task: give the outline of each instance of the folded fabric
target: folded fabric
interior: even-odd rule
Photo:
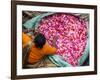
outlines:
[[[59,67],[71,67],[73,65],[71,65],[67,62],[64,61],[61,56],[57,55],[51,55],[47,57],[55,64]]]
[[[35,28],[36,29],[37,28],[39,23],[43,17],[48,16],[53,14],[55,13],[44,13],[46,14],[41,14],[35,17],[34,17],[31,19],[27,21],[23,24],[24,27],[30,29],[31,28]]]
[[[90,38],[89,32],[89,28],[88,30],[88,37],[86,47],[83,54],[79,60],[78,59],[79,65],[78,63],[79,66],[83,65],[83,64],[89,55],[90,46],[90,42],[89,42],[90,40],[89,36]],[[88,61],[87,63],[89,63]]]

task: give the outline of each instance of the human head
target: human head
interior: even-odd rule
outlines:
[[[43,48],[44,44],[45,46],[46,40],[46,39],[44,35],[40,33],[39,33],[35,36],[34,40],[35,46],[38,48]]]

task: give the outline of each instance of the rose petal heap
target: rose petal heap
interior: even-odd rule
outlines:
[[[77,16],[71,14],[63,13],[57,13],[46,17],[45,17],[40,21],[39,26],[39,28],[38,26],[40,32],[45,35],[46,38],[50,45],[52,45],[52,43],[54,36],[58,36],[58,38],[56,42],[57,47],[57,51],[56,55],[57,54],[63,57],[64,60],[73,66],[77,66],[78,64],[78,59],[82,56],[84,51],[86,47],[86,44],[88,36],[87,32],[88,34],[87,28],[86,21],[82,19]]]

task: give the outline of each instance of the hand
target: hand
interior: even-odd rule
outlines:
[[[34,36],[35,36],[39,33],[38,29],[34,31]]]
[[[56,42],[58,38],[57,36],[54,36],[53,42],[53,46],[56,47]]]

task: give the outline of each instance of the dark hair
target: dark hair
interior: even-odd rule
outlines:
[[[44,35],[40,33],[38,34],[37,35],[34,40],[35,46],[38,48],[43,48],[43,46],[46,42],[46,39]]]

